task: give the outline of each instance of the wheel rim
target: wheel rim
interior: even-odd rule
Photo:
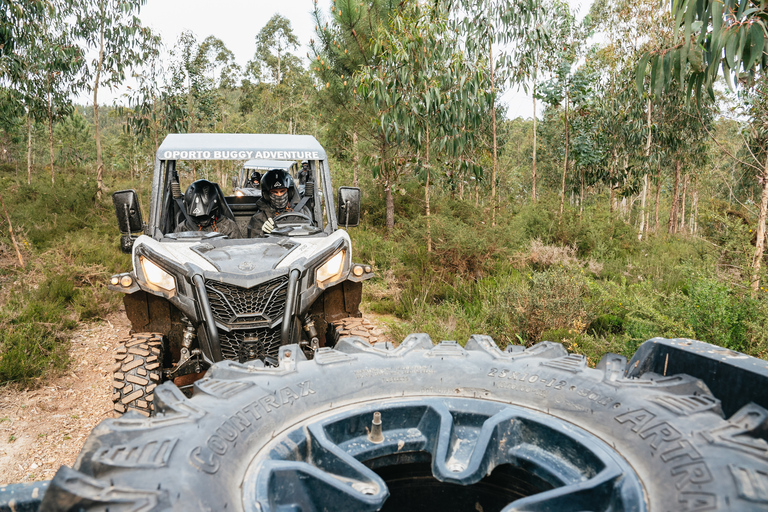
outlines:
[[[628,463],[604,442],[582,429],[551,416],[513,405],[461,398],[428,398],[416,400],[391,400],[349,407],[321,417],[317,416],[295,425],[268,444],[250,464],[243,485],[244,509],[249,511],[308,510],[362,511],[389,510],[425,512],[429,510],[535,511],[544,510],[573,511],[646,511],[646,505],[640,480]],[[380,412],[383,438],[379,441],[376,427],[371,423],[375,412]]]

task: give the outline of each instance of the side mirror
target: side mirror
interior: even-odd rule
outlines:
[[[337,217],[339,224],[345,227],[353,227],[358,226],[360,217],[361,193],[360,189],[355,187],[340,187],[338,190],[338,212]]]
[[[143,222],[137,195],[134,190],[124,190],[113,193],[113,202],[118,223],[118,227],[121,234],[121,250],[126,253],[130,253],[132,249],[134,238],[131,234],[143,230]]]

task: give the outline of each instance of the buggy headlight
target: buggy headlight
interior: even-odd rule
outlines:
[[[173,276],[145,257],[141,256],[140,261],[143,272],[149,284],[170,292],[175,290],[176,286],[175,280]]]
[[[317,269],[316,274],[316,278],[318,286],[337,279],[341,276],[344,266],[345,252],[344,250],[338,252]]]

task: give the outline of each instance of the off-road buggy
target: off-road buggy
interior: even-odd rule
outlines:
[[[361,282],[373,276],[371,266],[352,263],[351,241],[344,228],[359,224],[360,190],[341,186],[335,203],[327,155],[315,138],[305,135],[179,134],[167,136],[156,155],[148,222],[143,222],[136,191],[128,190],[113,194],[123,250],[132,252],[133,271],[112,276],[109,289],[123,293],[126,313],[132,324],[132,332],[118,352],[114,373],[114,404],[118,413],[133,409],[148,415],[154,410],[154,387],[165,380],[173,380],[183,387],[193,380],[207,370],[213,362],[224,360],[243,362],[258,359],[269,365],[277,365],[279,347],[292,343],[298,344],[310,359],[317,348],[333,345],[339,327],[349,318],[360,317]],[[276,229],[266,238],[230,239],[218,233],[196,231],[173,233],[187,215],[182,200],[187,172],[182,172],[182,161],[265,159],[285,161],[309,160],[311,171],[304,193],[294,190],[298,210],[307,205],[313,214],[309,217],[292,211],[275,217]],[[242,234],[257,208],[258,197],[245,195],[225,196],[217,185],[223,214],[237,223]]]
[[[287,161],[281,160],[257,159],[252,159],[245,162],[242,167],[238,176],[233,176],[233,192],[235,196],[250,195],[259,197],[262,195],[258,179],[266,172],[270,170],[277,169],[285,170],[295,177],[297,174],[298,163],[294,160]],[[299,193],[303,196],[305,192],[303,184],[299,184]],[[257,177],[256,183],[252,178],[253,174]]]

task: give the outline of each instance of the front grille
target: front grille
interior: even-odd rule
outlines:
[[[219,322],[228,325],[271,322],[281,318],[285,307],[288,277],[282,276],[248,289],[215,281],[208,280],[205,285],[214,318]]]
[[[268,364],[277,365],[279,348],[281,344],[281,326],[273,328],[254,329],[233,331],[226,333],[220,330],[219,337],[223,359],[243,362],[255,359],[259,359]]]

